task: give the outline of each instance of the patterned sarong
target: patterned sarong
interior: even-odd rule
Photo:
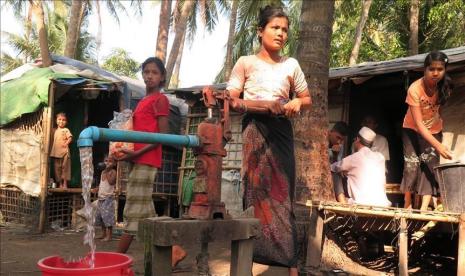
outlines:
[[[242,168],[244,191],[244,209],[254,206],[254,216],[259,219],[262,227],[262,233],[254,242],[254,261],[263,264],[290,267],[296,267],[298,254],[297,233],[293,209],[295,168],[292,125],[288,119],[259,115],[247,115],[243,122],[243,163]]]
[[[404,167],[403,176],[400,188],[402,192],[411,192],[420,195],[428,195],[439,196],[439,186],[434,173],[434,167],[439,164],[439,155],[434,149],[420,134],[413,130],[404,128],[402,134],[404,158]],[[433,135],[438,141],[442,142],[442,132]]]
[[[110,196],[102,199],[98,199],[96,214],[95,220],[95,224],[98,226],[112,227],[115,223],[115,216],[114,197]]]
[[[128,183],[126,189],[126,201],[123,214],[125,225],[125,231],[131,234],[136,234],[138,229],[138,220],[156,216],[155,209],[152,197],[153,189],[153,185],[157,172],[157,168],[141,164],[134,164],[134,165],[129,175]]]

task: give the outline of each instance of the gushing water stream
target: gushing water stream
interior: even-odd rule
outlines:
[[[95,212],[91,204],[90,193],[94,172],[92,156],[92,147],[79,147],[80,153],[81,173],[82,183],[82,194],[84,201],[84,215],[86,219],[87,223],[86,229],[86,233],[84,237],[84,244],[88,244],[90,248],[91,256],[89,263],[90,268],[94,268],[95,258],[95,251],[96,247],[94,239],[95,235],[94,223],[95,219]]]

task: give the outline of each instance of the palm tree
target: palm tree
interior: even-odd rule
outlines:
[[[349,66],[355,65],[357,62],[360,47],[362,39],[362,36],[365,24],[367,20],[372,0],[363,0],[362,5],[362,11],[358,24],[357,24],[355,36],[354,43],[351,54],[349,60]]]
[[[414,55],[418,54],[418,30],[419,8],[419,0],[412,0],[410,1],[409,22],[409,29],[410,33],[409,37],[408,50],[409,55]]]
[[[329,167],[327,134],[328,124],[328,98],[329,54],[332,33],[334,6],[334,1],[303,1],[300,19],[300,29],[299,44],[297,50],[297,56],[306,78],[313,102],[311,110],[304,112],[302,116],[295,120],[294,125],[296,164],[296,192],[295,197],[297,201],[304,202],[310,199],[315,200],[329,200],[334,198]],[[296,206],[297,225],[301,227],[307,222],[309,217],[306,213],[304,208]],[[303,213],[303,216],[297,215]],[[322,256],[314,256],[320,258]]]
[[[188,16],[193,8],[196,1],[192,1],[188,0],[180,4],[180,7],[177,6],[181,11],[178,18],[175,22],[175,36],[170,53],[167,63],[166,68],[166,86],[169,87],[171,77],[179,50],[182,39],[186,31]]]
[[[297,51],[297,56],[307,80],[313,102],[311,110],[305,112],[303,116],[299,117],[294,125],[297,167],[297,190],[296,197],[298,201],[305,201],[309,199],[315,199],[326,200],[334,198],[331,185],[327,152],[327,142],[326,135],[328,127],[327,87],[329,70],[329,48],[331,40],[334,8],[334,1],[303,1],[300,28],[300,41]]]
[[[93,1],[89,0],[72,0],[69,23],[69,27],[66,38],[66,43],[65,56],[74,58],[76,53],[77,41],[79,40],[80,30],[86,16],[90,14],[94,8],[97,9],[97,13],[99,17],[99,22],[101,22],[100,13],[100,1],[96,0]],[[128,15],[127,11],[121,0],[108,0],[101,3],[105,3],[107,9],[112,16],[119,26],[119,13],[122,12],[123,14]],[[142,0],[130,0],[130,7],[134,9],[137,14],[142,15]],[[101,31],[99,34],[98,41],[100,41]]]
[[[47,67],[51,66],[52,62],[49,51],[48,45],[47,32],[45,24],[43,7],[41,1],[37,0],[29,0],[29,2],[32,7],[32,12],[36,18],[36,24],[39,35],[40,52],[42,60],[42,66]]]
[[[167,86],[169,86],[169,82],[172,75],[178,54],[179,54],[183,33],[186,32],[186,39],[189,44],[193,42],[197,29],[197,21],[199,18],[207,32],[212,32],[215,27],[218,20],[218,12],[224,12],[228,6],[225,0],[216,1],[214,0],[178,0],[175,6],[176,8],[174,14],[175,36],[168,60],[166,63],[167,73]]]
[[[5,42],[10,46],[18,53],[17,57],[13,57],[3,52],[2,53],[2,74],[7,72],[25,63],[40,57],[40,47],[38,41],[38,34],[36,26],[32,26],[29,37],[26,35],[21,35],[5,32],[1,33],[5,36]],[[66,31],[68,27],[67,12],[67,8],[64,6],[65,10],[61,10],[55,5],[59,2],[54,2],[55,6],[53,11],[49,10],[47,13],[47,23],[48,21],[47,35],[48,43],[50,52],[61,55],[63,55],[65,46],[63,39],[66,35]],[[95,44],[94,39],[87,31],[87,22],[84,22],[78,41],[76,55],[76,59],[91,63],[95,63],[96,59],[95,54]]]
[[[78,37],[80,30],[80,26],[83,15],[85,8],[86,2],[79,0],[72,0],[71,8],[70,12],[70,16],[67,33],[66,34],[66,44],[64,53],[65,57],[74,58],[77,44]]]
[[[173,73],[171,77],[170,83],[170,87],[168,88],[177,88],[179,84],[179,77],[181,64],[183,53],[185,42],[186,35],[185,33],[181,40],[180,47],[179,45],[180,50],[176,59],[176,60]]]
[[[171,10],[172,0],[162,0],[160,9],[159,22],[157,38],[155,56],[159,58],[164,62],[166,60],[168,40],[170,20],[171,18]]]
[[[225,79],[229,79],[233,64],[232,57],[232,52],[234,43],[234,39],[236,26],[237,13],[239,0],[232,0],[229,31],[228,35],[227,48],[225,60],[225,66],[224,64],[225,70],[224,75]]]

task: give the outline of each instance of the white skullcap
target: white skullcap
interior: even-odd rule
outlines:
[[[371,145],[373,142],[376,136],[376,134],[374,131],[367,127],[362,127],[359,132],[358,134],[364,141],[362,142],[366,142],[366,143]]]

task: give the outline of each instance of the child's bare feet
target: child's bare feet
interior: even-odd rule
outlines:
[[[103,242],[107,242],[112,240],[112,238],[110,237],[106,237],[102,239]]]

